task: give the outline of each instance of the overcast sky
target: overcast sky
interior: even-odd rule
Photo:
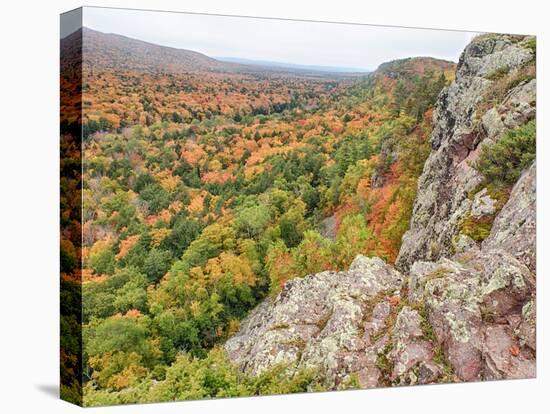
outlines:
[[[85,7],[83,15],[83,26],[106,33],[115,33],[161,45],[198,51],[212,57],[230,57],[300,64],[356,68],[372,70],[385,61],[406,57],[427,56],[457,61],[462,50],[476,33],[467,32],[326,23],[175,13]]]

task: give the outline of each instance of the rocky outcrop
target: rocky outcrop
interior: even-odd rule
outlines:
[[[318,378],[327,389],[337,389],[355,379],[361,388],[408,384],[534,377],[536,373],[535,306],[535,276],[526,265],[505,250],[473,247],[448,259],[443,258],[436,262],[416,262],[407,277],[377,258],[357,257],[348,272],[325,272],[290,281],[276,298],[263,303],[243,322],[240,331],[225,344],[227,356],[247,374],[257,375],[278,365],[285,366],[292,373],[308,369],[315,370]]]
[[[296,369],[309,368],[320,370],[326,386],[334,389],[353,373],[357,375],[362,387],[377,386],[380,374],[376,364],[376,349],[383,346],[384,340],[378,342],[373,338],[378,335],[390,313],[388,303],[371,303],[380,295],[385,296],[399,289],[403,283],[403,276],[380,259],[357,256],[348,272],[325,272],[289,281],[275,300],[266,302],[256,309],[242,324],[240,332],[226,343],[225,348],[229,358],[247,372],[256,375],[277,364],[290,365]]]
[[[448,257],[454,253],[453,241],[460,232],[460,224],[468,215],[493,214],[491,210],[494,206],[487,194],[477,194],[473,201],[468,195],[483,183],[483,177],[473,166],[478,158],[481,146],[497,141],[506,130],[524,124],[535,116],[536,80],[524,78],[519,74],[527,65],[534,64],[534,53],[527,46],[529,39],[500,35],[490,35],[475,40],[464,50],[457,67],[456,79],[440,93],[433,117],[433,131],[431,137],[432,152],[426,162],[418,184],[418,190],[409,230],[405,233],[396,263],[399,269],[406,271],[418,260],[436,261],[441,257]],[[504,95],[498,105],[487,107],[486,103],[499,94]]]

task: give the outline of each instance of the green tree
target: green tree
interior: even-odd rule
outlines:
[[[170,267],[172,257],[170,252],[164,250],[153,248],[148,254],[144,261],[142,268],[143,272],[147,275],[149,281],[155,283],[159,281],[164,275]]]
[[[481,152],[478,160],[475,166],[485,177],[490,182],[503,186],[513,185],[525,169],[530,166],[536,156],[536,122],[533,120],[524,125],[506,132],[501,139],[494,144],[482,146]]]
[[[149,210],[154,214],[158,213],[169,205],[170,201],[170,196],[168,192],[157,183],[152,183],[144,186],[140,193],[141,198],[148,203]]]
[[[88,283],[83,285],[83,315],[86,322],[93,318],[105,318],[116,313],[125,313],[129,310],[134,309],[144,312],[147,310],[147,294],[146,290],[148,283],[146,276],[133,267],[128,267],[117,271],[103,282]]]
[[[215,223],[206,227],[198,237],[198,238],[191,243],[182,256],[183,261],[191,267],[198,266],[202,266],[206,263],[208,259],[215,257],[222,251],[230,251],[236,246],[235,233],[231,227],[223,226],[217,223]]]
[[[241,234],[248,238],[257,238],[270,221],[270,215],[268,209],[263,205],[254,205],[254,206],[242,208],[237,213],[235,223],[237,231]]]
[[[175,257],[180,257],[183,252],[199,234],[202,226],[197,220],[191,219],[183,215],[179,215],[174,219],[170,234],[163,240],[161,244],[163,248],[170,250]]]
[[[113,273],[115,269],[115,255],[111,247],[107,247],[94,254],[90,254],[89,264],[90,266],[96,274],[105,274],[109,275]]]
[[[404,82],[402,80],[398,80],[393,91],[394,99],[392,110],[393,115],[397,117],[400,115],[403,108],[403,105],[408,95]]]

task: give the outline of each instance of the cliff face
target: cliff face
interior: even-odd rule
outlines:
[[[483,176],[472,166],[478,158],[483,145],[498,141],[504,131],[524,124],[535,117],[536,99],[536,80],[523,80],[525,67],[534,61],[534,52],[528,46],[530,38],[519,39],[508,36],[488,35],[474,41],[466,47],[458,63],[455,81],[440,93],[433,117],[434,126],[431,138],[432,152],[426,162],[418,184],[418,190],[409,231],[403,237],[401,249],[396,262],[398,268],[407,271],[416,260],[434,260],[448,256],[454,252],[453,240],[458,235],[460,223],[477,205],[467,196],[483,182]],[[492,102],[499,98],[503,100],[496,105]]]
[[[434,129],[431,137],[432,151],[421,176],[410,228],[404,237],[396,269],[377,258],[357,257],[347,272],[325,272],[289,281],[279,295],[256,308],[242,324],[239,332],[225,344],[226,353],[242,370],[254,375],[281,363],[292,372],[313,368],[328,389],[337,389],[351,383],[363,388],[394,385],[534,377],[536,372],[535,303],[536,169],[534,163],[525,169],[504,202],[493,199],[485,178],[474,166],[482,145],[498,142],[506,131],[526,123],[535,116],[535,81],[526,68],[533,64],[534,55],[529,38],[490,34],[476,39],[464,50],[458,66],[456,80],[440,94],[434,116]],[[467,217],[490,218],[491,227],[488,236],[480,243],[461,233],[461,224]]]

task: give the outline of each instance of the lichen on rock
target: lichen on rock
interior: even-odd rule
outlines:
[[[360,383],[365,386],[377,386],[376,352],[365,351],[365,343],[370,341],[367,332],[375,335],[383,322],[384,305],[375,306],[376,313],[366,305],[383,292],[391,292],[399,289],[403,282],[403,276],[380,259],[357,256],[347,272],[325,272],[289,281],[277,298],[256,309],[243,323],[240,331],[224,345],[228,356],[244,370],[252,374],[257,374],[276,364],[285,364],[300,368],[312,368],[320,369],[328,387],[336,387],[352,373],[357,373]]]

